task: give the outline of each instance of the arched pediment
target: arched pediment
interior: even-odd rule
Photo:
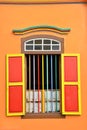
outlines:
[[[13,29],[13,33],[18,35],[22,35],[30,32],[41,31],[49,31],[58,33],[63,34],[68,34],[66,33],[70,32],[71,29],[69,28],[62,28],[54,26],[44,25],[40,25],[42,26],[31,26],[26,28],[18,29]]]

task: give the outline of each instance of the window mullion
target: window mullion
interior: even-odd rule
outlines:
[[[29,55],[29,113],[30,111],[31,103],[30,98],[31,100],[31,55]]]
[[[44,39],[42,37],[42,51],[43,49],[43,45]]]
[[[40,56],[38,55],[37,59],[38,57],[38,114],[40,111],[40,70],[41,72],[40,67]]]
[[[58,110],[57,101],[58,94],[57,93],[58,89],[57,88],[58,83],[57,82],[57,55],[55,55],[55,81],[56,93],[56,112]]]
[[[33,110],[35,113],[35,55],[33,55]]]
[[[52,39],[50,40],[51,44],[51,52],[52,50]]]
[[[35,38],[33,41],[33,50],[35,50]]]
[[[53,113],[53,56],[51,55],[50,59],[51,57],[51,109]]]
[[[46,112],[45,111],[45,100],[44,95],[45,97],[44,92],[44,55],[42,55],[42,113]]]
[[[48,86],[49,88],[48,83],[48,55],[46,55],[46,85],[47,87],[46,94],[47,106],[47,113],[48,111]]]

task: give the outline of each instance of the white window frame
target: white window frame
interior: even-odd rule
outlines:
[[[34,38],[36,39],[31,39],[24,42],[24,51],[28,51],[26,52],[31,51],[58,51],[56,52],[61,51],[61,42],[57,40],[45,38]],[[36,49],[35,48],[35,40],[42,40],[42,44],[37,44],[37,46],[42,46],[42,49]],[[26,49],[27,43],[27,42],[31,42],[29,41],[33,41],[33,44],[29,44],[29,46],[33,46],[33,49],[32,50],[28,49],[30,50]],[[49,40],[50,42],[50,44],[46,44],[44,44],[44,40]],[[55,50],[51,48],[54,46],[59,46],[59,49]],[[44,48],[43,50],[44,46],[45,45],[46,46],[50,46],[50,49],[45,50]],[[52,41],[54,41],[58,43],[59,44],[52,44]]]

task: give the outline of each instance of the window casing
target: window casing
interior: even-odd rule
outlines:
[[[28,115],[32,117],[38,114],[39,117],[43,117],[43,113],[45,118],[45,116],[52,117],[50,116],[54,117],[59,116],[57,115],[61,113],[60,93],[60,61],[60,55],[63,51],[63,44],[60,40],[51,38],[39,37],[41,38],[34,38],[25,40],[22,44],[22,48],[25,48],[23,49],[22,49],[25,54],[26,58],[26,68],[27,72],[26,75],[27,79],[26,92],[26,115]],[[47,53],[48,51],[48,55]]]

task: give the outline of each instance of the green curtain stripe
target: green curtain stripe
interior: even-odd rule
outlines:
[[[20,29],[13,29],[13,31],[11,32],[16,33],[20,33],[31,30],[35,29],[39,29],[43,28],[44,29],[45,28],[52,29],[63,32],[68,32],[72,29],[68,28],[62,28],[54,26],[44,25],[40,25],[42,26],[32,26]]]
[[[51,110],[53,113],[53,55],[50,55],[50,59],[51,69]]]

